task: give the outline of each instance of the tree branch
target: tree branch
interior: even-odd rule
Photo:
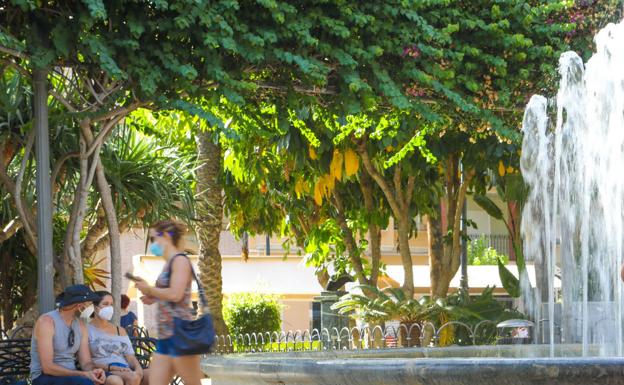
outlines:
[[[405,200],[406,198],[407,205],[406,209],[409,209],[409,203],[412,200],[415,187],[415,183],[416,177],[413,175],[409,175],[408,177],[405,195]]]
[[[27,55],[24,54],[24,53],[17,50],[0,45],[0,52],[2,52],[15,57],[22,59],[28,59]]]
[[[393,176],[394,189],[397,202],[401,207],[403,211],[407,211],[407,205],[403,193],[401,180],[402,174],[401,164],[396,164]]]
[[[120,121],[126,117],[126,115],[119,115],[114,118],[105,124],[100,131],[91,144],[86,153],[86,156],[91,156],[96,149],[99,151],[99,149],[103,144],[104,141],[110,132]]]
[[[65,162],[71,158],[76,157],[80,157],[80,152],[72,152],[64,154],[57,162],[56,162],[51,175],[51,181],[52,185],[54,185],[60,171]]]
[[[336,95],[337,93],[336,89],[320,88],[316,87],[312,89],[308,89],[298,86],[293,86],[292,89],[297,92],[306,94],[311,95]],[[278,91],[282,92],[286,92],[290,90],[289,87],[276,85],[267,83],[256,83],[257,87],[263,89],[269,89]]]
[[[462,237],[461,230],[461,221],[462,209],[469,184],[474,176],[476,171],[471,170],[465,177],[458,191],[457,198],[457,204],[455,209],[454,216],[452,239],[452,249],[451,268],[448,272],[454,274],[460,266],[460,260],[459,256],[460,252],[460,242]]]
[[[37,237],[34,232],[34,221],[31,222],[31,218],[27,216],[25,211],[21,193],[23,180],[28,162],[30,158],[30,154],[35,141],[35,130],[31,130],[28,136],[21,165],[16,180],[14,190],[14,196],[16,208],[18,212],[24,219],[24,229],[27,235],[34,244],[36,241]]]
[[[51,88],[48,92],[72,113],[77,113],[79,112],[75,107],[71,105],[67,99],[66,99],[55,90]]]
[[[375,182],[379,185],[385,196],[395,216],[399,217],[403,214],[401,208],[395,197],[394,192],[383,176],[376,170],[370,159],[366,146],[365,141],[362,141],[358,149],[363,164],[365,169]]]
[[[115,109],[102,114],[93,118],[93,122],[98,122],[106,120],[120,116],[125,116],[131,112],[146,104],[145,103],[139,102],[134,102],[128,106]],[[95,140],[97,140],[97,136],[96,138]]]
[[[338,192],[334,189],[332,196],[333,196],[337,214],[337,220],[342,232],[347,249],[348,255],[360,284],[371,284],[366,275],[365,275],[360,254],[352,231],[349,227],[346,220],[344,210],[344,206]]]

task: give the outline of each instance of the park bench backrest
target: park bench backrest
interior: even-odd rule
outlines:
[[[28,379],[30,368],[30,338],[19,338],[14,336],[25,334],[23,329],[18,332],[8,333],[0,330],[0,385],[6,385],[15,384]],[[145,329],[141,328],[135,328],[128,331],[134,350],[136,356],[142,367],[146,368],[149,364],[152,353],[155,349],[156,340],[150,337]],[[176,385],[180,384],[180,380],[176,378],[171,382]]]

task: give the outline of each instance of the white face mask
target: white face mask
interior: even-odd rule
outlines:
[[[100,309],[99,308],[98,314],[97,312],[98,317],[104,320],[109,321],[111,320],[113,316],[114,310],[112,306],[106,306]]]
[[[80,318],[89,318],[94,311],[94,306],[95,305],[91,304],[82,311],[80,315]]]

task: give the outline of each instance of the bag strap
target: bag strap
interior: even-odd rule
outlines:
[[[183,253],[178,253],[171,258],[169,262],[168,270],[169,284],[170,285],[172,269],[172,265],[176,257],[180,256],[184,256],[189,262],[191,266],[191,271],[193,278],[196,283],[198,290],[198,292],[203,309],[204,307],[204,312],[207,311],[208,305],[204,289],[196,274],[192,264],[187,254]],[[174,304],[176,303],[171,303]]]

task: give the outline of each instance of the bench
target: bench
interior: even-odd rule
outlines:
[[[11,333],[0,330],[0,385],[26,385],[29,383],[30,361],[30,338],[20,338],[19,335],[23,335],[26,330],[30,335],[32,330],[22,328]],[[156,340],[150,337],[144,328],[133,327],[128,332],[136,357],[143,368],[147,368],[156,345]],[[171,385],[182,385],[180,378],[175,377],[172,381]]]

